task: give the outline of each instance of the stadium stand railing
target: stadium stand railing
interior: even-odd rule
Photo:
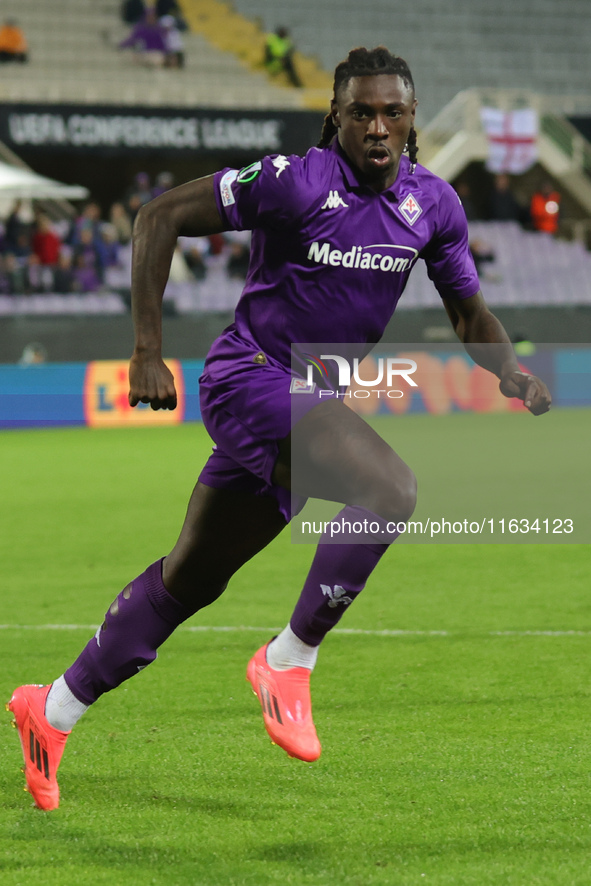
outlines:
[[[528,90],[484,90],[472,89],[459,92],[420,132],[420,162],[438,175],[449,181],[457,177],[468,164],[474,161],[485,161],[488,155],[488,144],[481,122],[480,111],[483,106],[495,107],[505,110],[528,107],[536,110],[539,116],[538,161],[591,217],[591,145],[565,117],[547,113],[548,97]],[[570,107],[576,108],[577,104],[572,99]],[[560,107],[568,106],[565,98]],[[591,108],[591,97],[586,100]]]
[[[231,3],[221,0],[181,0],[183,12],[191,30],[204,36],[210,44],[223,51],[232,53],[253,71],[258,72],[264,70],[263,60],[266,31],[259,18],[251,19],[239,14]],[[296,51],[294,55],[294,64],[303,85],[301,97],[304,106],[313,109],[317,108],[325,109],[332,90],[332,76],[325,71],[317,59]],[[272,80],[278,86],[293,94],[293,87],[284,75],[280,74]]]

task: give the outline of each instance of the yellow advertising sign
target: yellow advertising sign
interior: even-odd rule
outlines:
[[[185,410],[184,382],[181,364],[179,360],[166,360],[166,364],[174,376],[178,401],[176,410],[152,410],[149,404],[140,404],[133,408],[129,405],[128,361],[112,360],[90,362],[87,366],[84,384],[84,412],[86,424],[93,427],[153,426],[174,425],[182,422]]]

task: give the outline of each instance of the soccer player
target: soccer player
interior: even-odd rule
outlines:
[[[342,503],[339,521],[372,525],[363,537],[342,534],[337,545],[322,536],[290,622],[278,636],[256,652],[247,667],[247,677],[258,696],[269,736],[292,756],[313,762],[322,752],[311,714],[309,683],[321,641],[354,600],[398,533],[395,526],[411,516],[415,503],[415,475],[393,449],[337,396],[320,400],[317,389],[291,397],[291,343],[341,342],[367,349],[380,339],[401,295],[417,254],[425,261],[455,331],[476,361],[498,376],[504,396],[520,398],[535,416],[550,409],[550,394],[542,381],[520,371],[509,337],[484,302],[469,249],[465,216],[453,188],[416,163],[415,92],[407,63],[380,47],[354,50],[335,70],[334,95],[318,146],[302,157],[271,156],[240,171],[228,169],[170,190],[141,208],[135,224],[132,294],[135,347],[130,366],[130,404],[149,403],[153,409],[173,409],[177,403],[173,377],[161,358],[161,300],[177,238],[240,229],[253,230],[250,269],[234,321],[211,347],[200,384],[203,420],[216,445],[192,493],[180,535],[172,551],[127,585],[108,609],[102,626],[65,673],[49,685],[18,687],[10,702],[23,747],[27,786],[39,808],[54,809],[60,801],[56,773],[68,734],[87,707],[155,659],[158,648],[181,622],[219,597],[234,573],[282,531],[292,515],[291,492],[302,501],[306,495]],[[292,450],[299,471],[292,485]]]

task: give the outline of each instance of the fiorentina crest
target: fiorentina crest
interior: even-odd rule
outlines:
[[[412,226],[422,213],[422,209],[418,202],[412,194],[409,194],[399,206],[399,210],[408,223]]]

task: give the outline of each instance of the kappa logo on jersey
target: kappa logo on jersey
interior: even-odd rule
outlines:
[[[290,389],[290,393],[313,393],[316,387],[316,384],[308,379],[296,378],[295,377],[291,379]]]
[[[337,190],[331,190],[324,204],[320,209],[336,209],[341,207],[348,208],[348,204],[344,202]]]
[[[257,178],[261,174],[262,168],[262,163],[260,160],[241,169],[236,179],[239,184],[249,184]]]
[[[272,164],[277,170],[276,175],[277,179],[283,171],[290,165],[290,161],[283,155],[279,155],[271,160]]]
[[[404,200],[399,207],[399,210],[408,223],[412,226],[422,213],[422,209],[415,197],[410,193]]]
[[[332,589],[329,585],[320,584],[324,596],[329,597],[328,608],[337,608],[335,607],[340,604],[346,606],[353,602],[351,597],[347,596],[345,590],[342,586],[336,585]]]

